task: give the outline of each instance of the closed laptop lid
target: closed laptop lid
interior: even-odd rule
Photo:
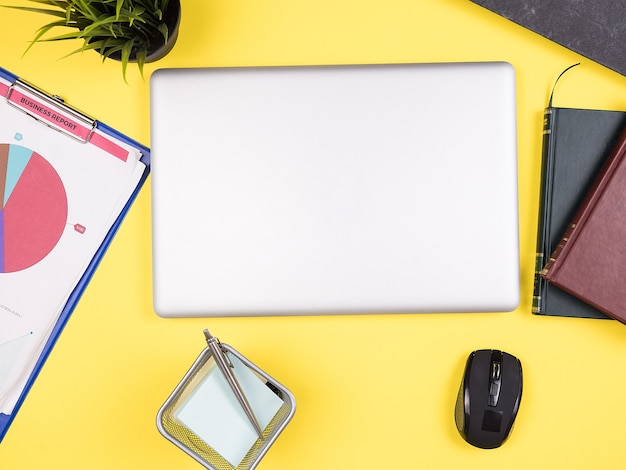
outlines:
[[[519,271],[515,75],[510,63],[472,63],[181,69],[158,69],[151,78],[151,123],[154,309],[160,316],[201,316],[510,311],[519,304]]]

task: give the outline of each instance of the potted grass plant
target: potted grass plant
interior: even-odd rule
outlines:
[[[9,6],[9,8],[48,15],[56,18],[38,29],[33,40],[26,50],[26,52],[37,42],[76,40],[83,40],[82,46],[68,55],[92,49],[102,55],[103,61],[108,58],[120,61],[125,80],[128,63],[136,63],[142,76],[145,63],[156,61],[166,55],[172,48],[177,38],[181,11],[180,0],[29,0],[38,6]],[[61,34],[51,35],[51,30],[57,31]]]

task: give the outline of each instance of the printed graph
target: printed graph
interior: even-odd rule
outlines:
[[[0,273],[9,273],[24,270],[38,263],[48,255],[57,244],[66,226],[68,211],[68,206],[65,188],[57,172],[47,160],[37,153],[23,146],[12,144],[0,144]]]

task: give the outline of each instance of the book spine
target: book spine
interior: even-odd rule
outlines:
[[[546,258],[546,245],[550,231],[549,222],[551,220],[550,213],[552,206],[552,193],[554,158],[554,141],[553,136],[555,131],[557,119],[556,109],[551,107],[547,107],[544,112],[543,129],[541,183],[539,205],[536,252],[534,283],[532,306],[532,314],[544,314],[544,293],[546,280],[542,278],[541,273],[544,267]]]
[[[558,274],[559,268],[567,256],[571,249],[573,243],[583,229],[585,222],[593,211],[596,203],[601,197],[605,189],[623,158],[626,153],[626,126],[620,134],[610,154],[579,207],[557,246],[548,260],[545,266],[541,272],[541,276],[548,281],[554,280]]]

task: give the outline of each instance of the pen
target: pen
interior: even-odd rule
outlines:
[[[224,354],[219,344],[219,340],[215,337],[211,335],[208,329],[204,329],[204,334],[210,350],[218,367],[224,376],[255,430],[260,439],[264,440],[261,428],[246,397],[228,364]]]

